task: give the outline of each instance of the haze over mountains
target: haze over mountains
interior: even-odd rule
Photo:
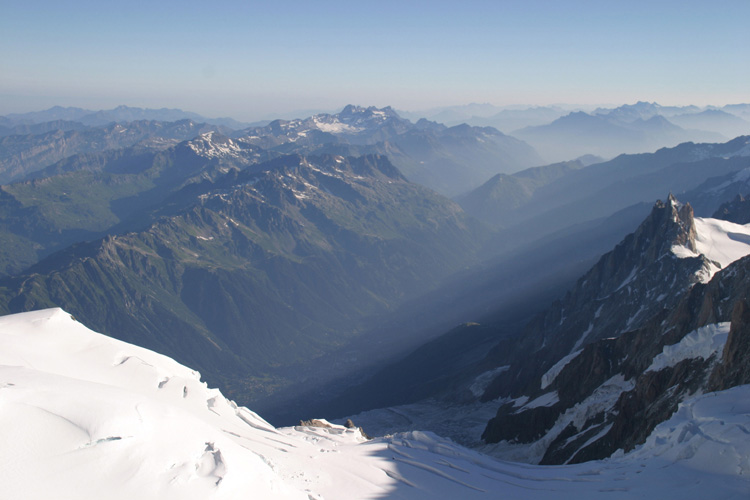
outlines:
[[[56,106],[46,110],[35,112],[8,114],[0,119],[0,124],[6,128],[16,127],[21,130],[26,126],[55,122],[68,122],[79,123],[86,126],[100,126],[112,123],[124,123],[136,121],[157,121],[172,122],[184,120],[190,120],[235,128],[243,128],[251,124],[237,121],[231,118],[206,118],[196,113],[174,109],[163,108],[157,109],[146,109],[122,105],[110,110],[102,110],[94,111],[80,108]],[[8,131],[4,131],[3,135],[7,135]]]
[[[750,222],[750,105],[666,107],[645,103],[570,113],[558,108],[496,109],[481,105],[442,110],[444,120],[471,112],[473,125],[433,122],[439,115],[406,118],[391,108],[347,106],[341,112],[253,124],[212,120],[179,110],[120,107],[110,111],[64,108],[0,118],[0,313],[18,313],[60,307],[90,329],[156,351],[200,371],[211,384],[279,426],[310,418],[353,418],[368,433],[432,431],[483,452],[530,463],[563,464],[618,457],[625,468],[653,462],[659,454],[671,464],[696,466],[702,486],[736,497],[746,485],[749,466],[740,454],[750,442],[736,430],[748,426],[747,413],[726,410],[750,385],[747,311]],[[296,455],[297,440],[323,440],[363,465],[353,473],[368,492],[384,485],[362,471],[369,467],[358,446],[365,440],[341,429],[281,431],[216,395],[184,382],[190,417],[233,429],[229,440],[204,441],[197,470],[208,495],[228,494],[229,455],[249,464],[259,456],[284,464],[285,472],[255,464],[293,498],[299,484],[290,469],[301,470],[300,462],[287,462],[255,433],[259,428]],[[397,457],[456,486],[456,469],[468,475],[458,488],[488,498],[501,488],[494,480],[517,473],[486,456],[417,432],[376,442],[377,454]],[[121,431],[89,434],[93,454],[132,444]],[[396,490],[406,499],[423,476],[386,467],[377,473],[397,482]],[[724,436],[717,419],[727,418],[740,455],[704,436]],[[9,319],[9,329],[65,316],[61,311]],[[701,394],[713,392],[727,417],[712,414]],[[29,384],[62,384],[52,376],[29,373]],[[0,398],[22,380],[11,367]],[[112,415],[97,409],[98,426],[109,428]],[[519,125],[511,132],[490,126],[491,120]],[[306,494],[338,494],[323,483]],[[156,372],[185,369],[151,362]],[[60,363],[75,365],[81,358],[74,351]],[[253,443],[249,460],[236,442]],[[634,492],[654,488],[654,481],[634,485]],[[711,467],[712,458],[727,452],[721,467]],[[593,467],[609,478],[613,473],[599,462]],[[75,436],[59,446],[81,446]],[[144,389],[115,383],[139,395]],[[162,378],[147,383],[162,390]]]
[[[592,154],[608,158],[624,153],[648,152],[666,146],[674,146],[682,142],[717,142],[750,133],[750,115],[747,105],[742,104],[719,107],[675,106],[661,106],[657,103],[639,102],[635,104],[611,108],[582,109],[570,106],[522,107],[503,109],[488,105],[457,106],[427,111],[420,113],[430,119],[450,124],[465,123],[477,126],[491,126],[531,144],[549,163],[574,159],[585,154]],[[405,116],[417,116],[416,112]]]

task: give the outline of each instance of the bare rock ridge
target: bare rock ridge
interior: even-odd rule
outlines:
[[[535,443],[543,449],[540,464],[576,463],[608,457],[620,449],[627,451],[644,442],[655,426],[669,418],[685,398],[704,392],[727,389],[750,381],[750,315],[747,299],[750,294],[750,257],[738,260],[716,274],[708,283],[701,282],[701,271],[709,262],[705,257],[677,258],[670,248],[676,244],[695,251],[696,230],[690,205],[680,205],[671,194],[666,203],[658,202],[647,220],[610,254],[605,255],[566,298],[532,324],[526,336],[528,357],[521,363],[513,364],[490,385],[482,398],[488,400],[505,396],[508,400],[488,424],[482,437],[488,442]],[[566,311],[578,319],[578,339],[574,341],[575,328],[566,328]],[[596,283],[602,294],[587,294],[589,283]],[[627,277],[615,286],[625,272]]]
[[[713,216],[715,218],[726,220],[740,224],[745,224],[750,223],[750,200],[745,196],[737,195],[732,201],[722,204]]]
[[[511,359],[498,359],[499,364],[510,364],[512,368],[495,379],[488,387],[482,399],[487,401],[504,396],[534,395],[540,391],[542,377],[557,361],[602,338],[615,336],[639,326],[658,311],[671,308],[681,293],[699,281],[697,273],[708,266],[709,262],[703,256],[683,259],[677,258],[670,250],[675,244],[695,250],[695,229],[692,209],[689,204],[681,205],[671,194],[666,203],[658,200],[649,216],[633,234],[629,235],[612,251],[604,255],[590,271],[580,278],[575,287],[561,301],[556,301],[548,311],[536,317],[529,325],[512,357],[518,359],[530,355],[531,362],[513,363]]]

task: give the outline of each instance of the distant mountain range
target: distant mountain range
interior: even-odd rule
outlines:
[[[415,124],[402,118],[391,108],[367,108],[350,105],[337,114],[317,114],[306,119],[276,120],[264,125],[246,128],[242,123],[212,120],[178,110],[149,110],[121,107],[111,111],[82,115],[82,110],[61,108],[25,115],[9,115],[17,124],[10,128],[0,129],[0,144],[0,183],[23,179],[34,171],[71,155],[133,146],[137,143],[150,147],[164,147],[178,141],[190,139],[203,132],[215,131],[236,139],[245,140],[270,152],[285,154],[337,154],[347,156],[370,154],[385,154],[411,180],[450,196],[470,190],[499,172],[509,172],[543,163],[534,149],[518,139],[506,136],[494,129],[464,126],[448,127],[424,120]],[[47,117],[56,121],[38,123]]]
[[[506,133],[525,127],[546,124],[568,113],[575,108],[556,106],[524,106],[500,107],[485,103],[486,104],[474,104],[443,107],[420,111],[398,111],[401,115],[414,121],[424,118],[451,126],[465,123],[476,126],[491,126]]]
[[[488,105],[455,106],[404,115],[414,119],[423,116],[429,119],[450,125],[465,123],[475,126],[490,126],[530,143],[547,162],[573,160],[585,154],[591,154],[610,159],[619,154],[649,152],[664,147],[671,147],[683,142],[718,142],[750,133],[750,116],[748,104],[727,105],[722,107],[664,106],[650,102],[638,102],[613,108],[598,108],[594,110],[584,110],[567,107],[554,106],[501,108]]]
[[[186,119],[174,122],[146,121],[141,120],[123,123],[111,123],[102,126],[90,127],[78,126],[77,122],[52,122],[32,127],[36,130],[0,137],[0,183],[4,184],[40,175],[38,171],[57,162],[75,155],[106,152],[138,145],[140,149],[158,151],[210,131],[214,131],[224,134],[231,134],[232,130],[225,127],[205,124]],[[24,131],[30,127],[23,127]]]
[[[726,137],[716,132],[686,130],[672,123],[666,118],[658,114],[646,119],[639,117],[629,121],[614,115],[595,114],[591,115],[583,112],[575,112],[562,117],[547,125],[526,128],[514,131],[513,135],[528,141],[541,151],[546,158],[553,160],[563,160],[577,157],[588,153],[610,158],[622,153],[649,152],[667,146],[674,146],[683,142],[716,142]]]
[[[720,204],[748,190],[745,174],[739,173],[750,167],[750,137],[744,136],[722,144],[703,144],[685,143],[673,148],[665,148],[649,154],[622,155],[612,160],[584,167],[579,161],[562,163],[529,169],[509,175],[497,175],[475,190],[456,199],[467,212],[488,224],[502,230],[495,243],[495,248],[510,248],[576,224],[585,224],[616,213],[638,203],[649,203],[661,193],[672,191],[695,206],[700,216],[710,216]]]
[[[259,146],[275,151],[289,153],[319,154],[324,153],[349,155],[368,154],[383,154],[388,156],[407,178],[449,196],[457,195],[479,185],[490,176],[500,172],[511,172],[522,168],[539,164],[542,160],[533,149],[523,142],[492,129],[461,125],[449,128],[437,123],[421,120],[414,124],[402,118],[391,108],[366,108],[349,105],[336,115],[323,114],[291,121],[277,120],[263,127],[256,127],[237,132],[235,136],[245,136]]]
[[[507,134],[529,127],[548,125],[572,112],[583,112],[592,116],[601,116],[626,125],[639,119],[646,120],[658,115],[666,118],[672,123],[686,129],[719,133],[726,139],[750,133],[747,127],[750,122],[750,105],[746,104],[701,107],[692,105],[684,106],[662,106],[657,103],[640,101],[634,104],[627,104],[613,108],[598,108],[594,109],[577,106],[562,105],[550,106],[514,106],[500,107],[487,104],[474,104],[444,107],[416,112],[400,111],[401,115],[415,121],[423,117],[449,126],[465,123],[476,126],[491,126]],[[571,160],[576,156],[568,156],[560,159]],[[714,140],[707,136],[699,140]],[[666,143],[660,146],[670,146]],[[627,152],[623,150],[615,153]]]
[[[397,112],[390,108],[347,106],[339,113],[318,113],[306,119],[274,120],[251,125],[226,118],[209,119],[193,113],[175,109],[146,109],[123,106],[101,111],[56,107],[44,111],[0,117],[0,136],[71,132],[114,124],[127,125],[137,121],[171,122],[189,120],[232,137],[256,136],[256,144],[282,152],[309,154],[327,153],[348,155],[367,154],[386,154],[408,178],[450,196],[461,195],[498,173],[510,174],[517,170],[555,161],[570,161],[589,154],[608,159],[622,153],[650,152],[663,147],[671,147],[683,142],[718,142],[750,133],[750,104],[737,104],[720,107],[666,106],[648,102],[639,102],[614,108],[598,108],[588,112],[557,106],[503,108],[485,104],[447,107],[423,112]],[[8,147],[13,150],[17,138]]]
[[[177,109],[162,108],[158,109],[139,108],[121,105],[110,110],[104,110],[94,111],[80,108],[56,106],[44,111],[7,114],[0,123],[0,127],[10,128],[16,126],[25,126],[56,121],[64,121],[75,122],[88,126],[96,126],[107,125],[111,123],[125,123],[135,121],[165,121],[170,122],[184,120],[191,120],[197,122],[228,127],[234,129],[244,128],[250,124],[237,121],[231,118],[206,118],[198,114]],[[0,129],[0,133],[5,136],[9,133]]]

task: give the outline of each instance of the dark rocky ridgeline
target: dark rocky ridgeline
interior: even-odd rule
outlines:
[[[541,393],[542,377],[557,361],[591,343],[606,337],[613,337],[638,327],[659,311],[672,308],[679,299],[679,295],[698,281],[697,273],[709,265],[704,256],[680,259],[671,252],[672,245],[683,245],[694,250],[695,229],[692,210],[689,205],[680,205],[671,194],[666,203],[660,201],[655,204],[650,215],[635,232],[629,235],[612,251],[602,256],[595,266],[581,278],[573,289],[527,325],[516,350],[489,353],[489,357],[496,357],[498,366],[510,364],[511,368],[493,381],[488,387],[481,399],[487,401],[506,396],[533,396]]]
[[[707,389],[711,391],[725,390],[732,387],[750,383],[750,301],[746,293],[744,300],[738,300],[733,308],[729,335],[722,354],[721,364],[716,367],[711,374]]]
[[[521,381],[517,390],[505,393],[514,396],[527,395],[529,400],[505,404],[488,424],[483,437],[488,442],[511,441],[522,443],[540,442],[545,450],[540,462],[547,464],[574,463],[607,457],[619,449],[628,451],[644,441],[657,424],[669,418],[682,400],[696,393],[724,389],[748,382],[750,357],[748,298],[750,294],[750,258],[743,258],[720,272],[707,284],[682,281],[682,290],[669,286],[652,292],[671,296],[660,301],[664,305],[647,310],[637,327],[619,335],[616,320],[611,331],[614,338],[591,337],[581,349],[564,358],[566,353],[558,354],[556,367],[548,372],[552,356],[542,357],[547,345],[531,357],[532,362],[541,359],[548,363],[536,369],[516,369],[511,373]],[[687,335],[714,324],[732,321],[724,350],[707,357],[686,357],[673,362],[653,365],[655,357],[663,352],[665,346],[677,344]],[[654,235],[645,230],[662,217],[658,215],[671,206],[672,216],[668,217],[660,247],[669,250],[671,241],[689,245],[692,236],[689,206],[680,207],[672,200],[666,204],[657,204],[652,215],[636,233]],[[668,274],[653,277],[686,280],[685,271],[694,276],[696,269],[689,259],[681,259],[672,267],[661,268]],[[629,315],[637,304],[622,301],[621,305]],[[673,259],[657,251],[650,257],[668,261]],[[498,380],[494,387],[512,387],[512,382]],[[653,294],[640,296],[646,304],[653,302]],[[548,345],[555,342],[547,335]],[[609,259],[606,255],[597,266]]]
[[[622,392],[611,407],[605,408],[589,416],[580,428],[568,427],[568,435],[560,434],[552,441],[541,463],[580,462],[608,457],[618,449],[627,451],[644,442],[655,426],[667,419],[676,411],[680,402],[693,394],[726,389],[750,382],[750,316],[748,312],[750,292],[750,258],[744,258],[718,274],[708,285],[696,285],[670,314],[656,316],[647,326],[616,339],[617,356],[610,358],[609,368],[597,377],[591,377],[592,354],[598,347],[585,350],[575,364],[571,363],[563,369],[554,387],[561,388],[565,385],[581,385],[582,373],[588,373],[589,377],[584,384],[589,390],[579,392],[578,397],[570,398],[565,390],[559,390],[561,405],[569,407],[579,403],[601,386],[593,387],[607,376],[620,376],[631,388]],[[688,334],[708,325],[730,321],[729,335],[723,350],[708,357],[694,357],[681,360],[672,365],[648,370],[655,356],[663,352],[664,347],[676,344]]]
[[[722,204],[714,214],[713,218],[721,219],[740,224],[746,224],[750,223],[750,200],[745,196],[737,195],[732,201]]]

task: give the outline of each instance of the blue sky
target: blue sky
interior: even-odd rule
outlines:
[[[497,105],[569,103],[574,104],[619,104],[645,100],[668,104],[721,104],[750,101],[750,0],[683,1],[557,0],[432,2],[420,1],[192,1],[112,2],[73,0],[67,2],[30,0],[22,2],[4,1],[0,23],[0,113],[45,109],[55,104],[100,109],[122,104],[146,107],[175,107],[215,116],[255,119],[292,110],[338,108],[348,103],[394,107],[408,110],[485,101]]]

